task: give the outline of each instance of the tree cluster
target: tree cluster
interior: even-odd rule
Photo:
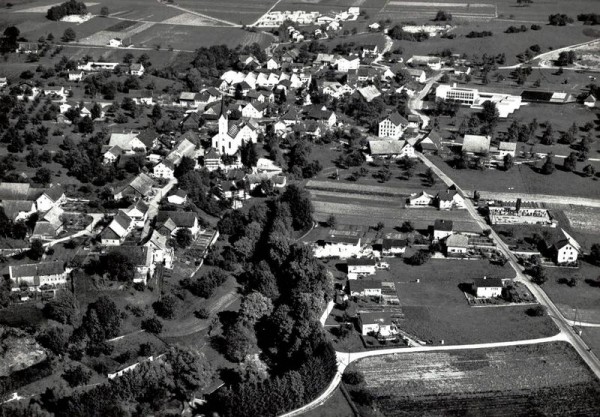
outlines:
[[[565,26],[568,24],[573,23],[574,19],[570,17],[565,14],[552,14],[548,16],[549,22],[549,24],[555,26]]]
[[[81,2],[74,0],[70,0],[68,1],[56,6],[54,6],[48,9],[46,17],[51,20],[57,21],[68,15],[83,15],[87,13],[87,8],[85,4]]]

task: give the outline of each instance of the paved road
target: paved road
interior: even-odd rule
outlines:
[[[147,221],[145,222],[142,234],[142,240],[148,237],[151,231],[150,228],[151,220],[157,215],[159,203],[162,198],[169,193],[169,192],[177,183],[177,179],[173,178],[162,188],[157,190],[154,196],[147,202],[149,206]]]
[[[515,280],[524,284],[536,298],[540,304],[546,307],[549,315],[562,333],[566,335],[567,341],[571,344],[597,377],[600,379],[600,361],[597,357],[579,336],[573,328],[571,323],[562,315],[560,311],[541,287],[531,282],[529,278],[523,272],[515,255],[511,252],[506,244],[502,241],[494,230],[489,228],[486,222],[478,213],[470,199],[465,199],[465,206],[473,218],[485,229],[491,229],[490,236],[496,244],[498,249],[505,255],[509,263],[516,273]],[[419,152],[418,157],[429,167],[448,185],[455,185],[458,190],[464,193],[453,181],[436,166],[421,154]]]

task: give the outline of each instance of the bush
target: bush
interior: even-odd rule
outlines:
[[[91,372],[87,370],[80,366],[75,367],[65,371],[62,376],[64,380],[68,383],[70,387],[74,387],[87,384],[91,378]]]
[[[146,319],[142,320],[141,324],[141,328],[146,331],[153,334],[158,334],[162,332],[163,325],[162,324],[156,317]]]
[[[197,318],[202,319],[208,319],[210,316],[210,312],[207,308],[203,307],[201,307],[201,308],[195,311],[194,314]]]
[[[153,307],[155,311],[158,316],[167,319],[171,319],[175,317],[176,300],[173,296],[167,295],[160,300],[154,303]]]
[[[545,315],[546,313],[546,308],[543,306],[539,305],[526,309],[526,314],[531,317],[540,317]]]
[[[364,382],[364,378],[363,374],[358,371],[348,371],[350,372],[345,372],[342,376],[342,381],[347,384],[353,385],[357,385],[362,383]]]

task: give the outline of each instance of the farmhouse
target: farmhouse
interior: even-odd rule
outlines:
[[[152,191],[152,187],[154,183],[153,179],[144,173],[141,173],[117,191],[115,192],[114,196],[115,200],[119,200],[126,196],[130,196],[134,198],[141,198],[146,197],[150,195]]]
[[[428,206],[433,205],[434,201],[434,196],[424,191],[420,193],[411,195],[408,200],[410,206],[415,206],[419,207],[424,206]]]
[[[375,157],[381,157],[402,158],[404,157],[415,158],[415,151],[413,146],[408,141],[402,140],[369,140],[369,147],[371,155]]]
[[[82,80],[84,72],[80,70],[78,71],[69,71],[68,76],[69,81],[73,81],[77,82]]]
[[[382,248],[381,255],[387,257],[392,257],[404,254],[406,250],[408,244],[406,240],[396,239],[390,239],[384,238],[382,242]]]
[[[474,279],[473,286],[473,290],[477,298],[490,298],[501,297],[503,288],[503,283],[502,279],[498,278],[488,278],[484,277]]]
[[[317,242],[314,251],[314,256],[319,258],[326,257],[337,257],[342,259],[357,256],[361,249],[361,238],[354,236],[335,235],[331,234],[326,238]]]
[[[446,191],[440,192],[436,195],[435,200],[435,204],[440,210],[459,209],[466,209],[464,198],[456,190],[448,189]]]
[[[439,220],[439,219],[434,222],[433,231],[433,241],[439,241],[453,234],[453,222],[450,220]]]
[[[67,274],[63,262],[54,261],[52,262],[43,262],[35,264],[29,264],[9,266],[9,273],[10,279],[14,284],[12,290],[17,291],[21,286],[25,286],[31,291],[38,291],[46,289],[55,289],[67,283]]]
[[[175,236],[178,230],[183,229],[188,229],[191,233],[193,237],[196,237],[201,230],[198,219],[195,213],[191,212],[175,211],[159,211],[156,218],[156,230],[160,233],[166,236]]]
[[[85,64],[78,65],[77,69],[87,72],[105,71],[114,71],[116,67],[120,65],[118,62],[97,62],[89,61]]]
[[[448,255],[465,254],[467,253],[469,245],[469,237],[461,234],[453,234],[448,236],[445,242]]]
[[[425,84],[426,80],[426,74],[424,70],[420,69],[412,68],[408,68],[407,71],[413,80],[421,84]]]
[[[441,58],[433,56],[423,56],[415,55],[408,59],[406,63],[414,66],[427,66],[432,70],[437,71],[441,70],[442,66],[442,62]]]
[[[358,57],[348,58],[342,57],[338,57],[335,62],[335,64],[337,67],[338,71],[347,73],[348,71],[353,70],[358,70],[360,64],[360,60]]]
[[[101,239],[101,244],[105,246],[118,246],[122,244],[129,233],[133,230],[134,222],[132,218],[127,215],[123,210],[119,210],[107,227],[102,232],[100,235]]]
[[[134,63],[130,65],[129,71],[131,75],[135,76],[140,77],[144,74],[145,70],[143,64],[139,63]]]
[[[348,291],[350,296],[361,297],[368,297],[373,296],[380,297],[382,294],[382,282],[375,280],[352,280],[348,282]]]
[[[36,222],[35,227],[31,236],[31,239],[54,239],[63,229],[63,223],[62,216],[65,212],[58,206],[54,206],[49,210]]]
[[[113,47],[121,47],[123,44],[122,39],[118,38],[113,38],[109,40],[108,45],[108,46]]]
[[[130,89],[128,95],[136,104],[149,106],[154,105],[153,92],[152,90],[144,89],[136,90],[138,89]]]
[[[110,137],[108,145],[109,149],[115,146],[117,146],[123,151],[127,153],[140,152],[146,152],[147,150],[146,144],[139,139],[139,132],[130,132],[128,133],[112,133]]]
[[[392,313],[388,312],[361,312],[359,315],[359,323],[361,330],[361,334],[364,336],[371,334],[383,339],[395,337],[398,333],[398,329],[393,321]]]
[[[394,112],[379,122],[378,135],[381,138],[385,138],[398,139],[402,136],[404,131],[408,125],[408,121],[402,116],[398,112]]]
[[[368,259],[355,258],[351,259],[348,259],[347,263],[348,273],[348,279],[355,280],[360,276],[375,275],[376,267],[376,261],[373,259]]]
[[[503,160],[506,155],[509,155],[514,158],[516,154],[516,150],[517,144],[516,142],[512,142],[500,141],[497,147],[491,147],[490,152],[495,159],[499,160]]]
[[[56,206],[66,201],[66,196],[62,187],[58,185],[54,185],[43,192],[36,200],[36,206],[38,211],[43,212],[47,211]]]
[[[147,203],[142,200],[139,200],[131,206],[125,209],[121,209],[122,213],[123,212],[133,220],[133,226],[138,228],[142,228],[147,220],[150,207]]]
[[[165,159],[153,167],[153,178],[173,179],[175,170],[175,164],[169,160]]]
[[[557,241],[552,245],[551,249],[554,256],[554,259],[557,264],[569,264],[574,263],[577,261],[579,254],[582,250],[580,244],[571,236],[563,230],[562,231],[564,238]]]
[[[165,268],[171,269],[173,266],[173,261],[175,256],[174,252],[174,248],[168,245],[169,237],[156,232],[153,232],[150,239],[146,242],[145,246],[152,248],[152,263],[156,264],[160,264],[162,263]]]
[[[172,204],[181,205],[185,204],[187,201],[188,194],[185,190],[179,189],[178,188],[175,192],[167,197],[167,201]]]

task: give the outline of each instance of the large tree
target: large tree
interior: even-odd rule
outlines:
[[[305,229],[309,227],[313,224],[313,216],[314,208],[310,199],[308,192],[298,185],[292,184],[287,187],[282,197],[282,201],[287,202],[289,205],[292,218],[292,224],[295,229]]]

